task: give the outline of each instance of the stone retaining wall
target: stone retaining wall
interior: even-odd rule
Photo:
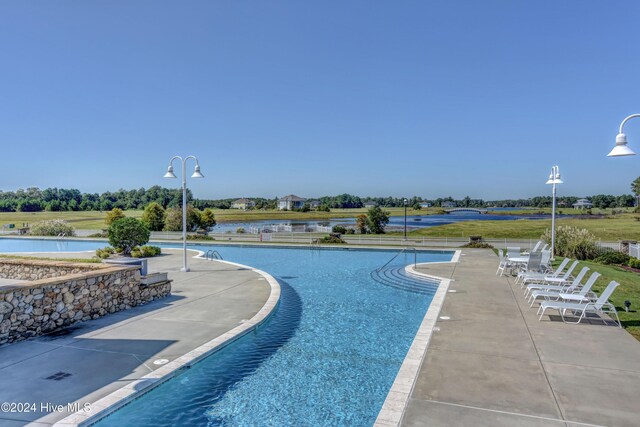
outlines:
[[[23,280],[36,280],[55,277],[59,277],[71,274],[75,274],[105,268],[101,264],[77,263],[36,260],[12,259],[0,259],[0,278]]]
[[[128,309],[169,295],[171,290],[171,281],[167,280],[147,285],[141,284],[139,267],[123,267],[43,261],[7,260],[0,259],[0,269],[5,267],[5,271],[15,271],[18,277],[2,277],[23,280],[19,277],[62,274],[66,271],[74,273],[31,281],[9,286],[0,286],[0,344],[17,341],[56,330],[80,321],[95,319],[106,314]],[[25,265],[15,266],[16,261]],[[45,272],[38,272],[39,267]]]

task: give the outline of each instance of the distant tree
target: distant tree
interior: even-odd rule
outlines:
[[[114,222],[125,217],[124,213],[123,213],[122,209],[117,208],[113,208],[111,211],[107,212],[105,219],[105,223],[108,227],[109,226]]]
[[[422,207],[420,203],[415,203],[412,207],[412,209],[417,210],[418,210],[418,211],[422,209]]]
[[[640,177],[637,177],[631,184],[631,189],[633,193],[636,197],[636,206],[640,206]]]
[[[384,227],[388,224],[389,220],[389,213],[383,210],[378,206],[374,206],[368,210],[366,223],[369,231],[373,234],[384,234]]]
[[[200,214],[200,219],[199,226],[203,228],[208,230],[216,225],[216,222],[214,213],[213,209],[209,208],[205,208]]]
[[[167,231],[182,231],[182,207],[175,207],[166,209],[166,216],[164,230]],[[200,212],[191,205],[187,205],[187,212],[186,225],[187,231],[194,231],[198,229],[201,223]]]
[[[128,217],[115,220],[109,227],[108,234],[109,243],[115,248],[121,248],[124,255],[130,255],[131,251],[134,247],[144,245],[149,241],[150,231],[143,222],[137,219]]]
[[[165,223],[165,217],[166,215],[165,210],[159,203],[155,202],[150,202],[145,208],[142,216],[142,220],[148,228],[152,231],[159,231],[163,230]]]
[[[367,215],[363,214],[361,214],[356,217],[356,227],[357,229],[360,234],[366,234],[367,232]]]

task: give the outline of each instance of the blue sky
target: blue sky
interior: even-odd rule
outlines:
[[[319,1],[173,2],[151,1],[112,1],[0,2],[0,42],[3,64],[0,68],[0,139],[3,151],[0,189],[70,187],[90,192],[161,185],[178,187],[180,182],[161,179],[172,155],[196,154],[207,179],[187,182],[197,197],[279,196],[292,193],[308,197],[342,193],[378,196],[470,197],[489,199],[524,197],[551,193],[544,183],[552,165],[558,164],[565,180],[557,194],[576,195],[629,193],[629,183],[640,175],[640,157],[607,158],[622,118],[640,111],[640,25],[640,2],[634,1],[466,1]],[[640,154],[640,118],[625,127],[632,148]]]

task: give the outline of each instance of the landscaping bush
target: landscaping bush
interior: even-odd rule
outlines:
[[[492,245],[481,241],[474,241],[461,246],[463,248],[494,248]]]
[[[216,239],[210,236],[202,234],[188,234],[187,237],[188,240],[216,240]]]
[[[599,253],[595,237],[592,233],[585,229],[580,229],[569,226],[560,226],[556,228],[555,253],[557,256],[573,258],[580,260],[586,260],[595,258]],[[541,238],[547,243],[551,243],[551,231],[547,229]]]
[[[347,230],[344,226],[338,225],[336,225],[332,227],[332,232],[342,234],[346,234]]]
[[[116,221],[125,217],[123,210],[119,208],[113,208],[109,213],[108,211],[105,217],[105,223],[108,227]]]
[[[137,258],[148,258],[157,256],[161,254],[161,248],[156,246],[143,245],[145,246],[137,247],[133,248],[131,252],[131,256]]]
[[[319,243],[339,244],[342,244],[347,243],[339,237],[338,237],[334,235],[329,235],[331,236],[326,236],[320,239],[319,238]]]
[[[107,238],[108,236],[108,234],[106,230],[103,230],[103,231],[96,233],[91,234],[86,237],[95,238]]]
[[[236,231],[236,233],[241,234],[246,233],[245,228],[241,227],[238,227]]]
[[[625,264],[630,260],[630,256],[617,251],[609,250],[595,257],[593,261],[598,263],[607,265],[616,264],[620,265]]]
[[[348,234],[352,235],[355,234],[355,229],[351,228],[347,228],[349,229],[346,229],[346,233],[344,234]]]
[[[113,254],[115,253],[115,249],[112,247],[108,246],[106,247],[97,249],[96,252],[96,256],[102,259],[104,259],[108,258]]]
[[[640,259],[635,258],[631,256],[628,262],[628,266],[636,269],[640,269]]]
[[[37,223],[31,226],[30,232],[32,235],[45,236],[58,236],[62,234],[66,236],[75,236],[75,231],[74,227],[67,222],[63,220],[46,220]]]
[[[131,250],[137,246],[143,245],[149,241],[150,231],[143,222],[134,218],[127,217],[116,220],[109,226],[108,233],[109,242],[113,247],[122,248],[122,253],[127,256],[131,254]]]

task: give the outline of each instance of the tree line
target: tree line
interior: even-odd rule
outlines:
[[[178,207],[182,204],[182,189],[169,189],[158,186],[154,186],[147,189],[143,188],[131,190],[120,189],[114,192],[94,193],[83,193],[76,189],[49,188],[42,190],[35,187],[14,191],[0,191],[0,212],[76,211],[109,211],[115,208],[124,210],[143,209],[153,201],[164,209]],[[407,197],[407,206],[417,208],[426,202],[435,207],[441,206],[446,202],[451,202],[460,207],[486,208],[491,207],[534,207],[539,208],[550,207],[552,203],[552,196],[540,196],[524,199],[485,200],[466,197],[462,199],[455,199],[451,197],[428,199],[417,196]],[[404,197],[361,197],[345,193],[334,196],[324,196],[317,198],[318,210],[328,210],[338,208],[361,208],[370,203],[383,207],[404,207]],[[599,194],[587,197],[596,208],[615,208],[632,207],[637,203],[633,195],[609,195]],[[195,208],[201,210],[208,208],[229,209],[235,199],[196,199],[187,189],[187,200]],[[277,209],[278,198],[265,198],[255,197],[250,199],[256,203],[254,210]],[[574,196],[561,196],[556,198],[559,206],[571,207],[579,198]],[[631,189],[637,197],[640,193],[640,177],[632,183]],[[309,198],[305,210],[311,210]]]

